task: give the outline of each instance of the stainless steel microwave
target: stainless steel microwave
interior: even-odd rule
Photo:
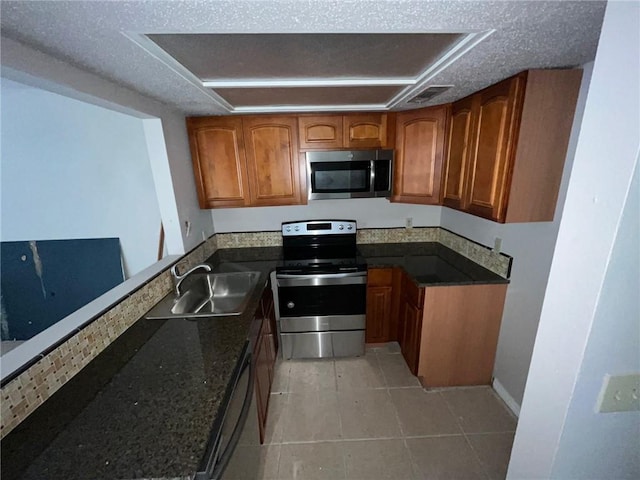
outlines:
[[[359,150],[355,151],[334,151],[306,152],[308,196],[308,200],[378,197],[390,197],[392,188],[393,150]]]

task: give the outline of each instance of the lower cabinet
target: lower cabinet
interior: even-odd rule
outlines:
[[[409,368],[415,376],[418,372],[418,363],[419,359],[422,321],[423,312],[422,307],[424,293],[424,289],[417,286],[403,270],[402,274],[399,308],[399,316],[398,339],[402,353]]]
[[[368,270],[367,283],[366,327],[365,334],[365,339],[366,343],[383,343],[391,341],[396,336],[391,333],[391,327],[393,283],[393,270],[389,268],[373,268]]]
[[[507,288],[507,284],[483,284],[424,288],[425,293],[417,374],[424,386],[431,387],[491,384],[497,344]]]
[[[506,294],[507,284],[486,284],[419,287],[401,268],[371,268],[368,273],[366,343],[379,343],[397,340],[404,358],[411,372],[418,377],[425,387],[436,387],[491,384],[500,325]]]
[[[253,353],[255,372],[255,383],[254,387],[256,392],[260,438],[260,443],[264,442],[265,433],[269,401],[271,388],[274,376],[274,368],[277,352],[277,337],[275,327],[275,317],[272,293],[270,287],[267,286],[257,313],[258,320],[261,324]]]

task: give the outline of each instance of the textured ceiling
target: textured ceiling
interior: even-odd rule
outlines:
[[[191,115],[227,113],[210,90],[195,83],[192,78],[169,66],[133,40],[149,34],[243,34],[270,33],[306,34],[455,33],[495,31],[468,52],[431,79],[428,84],[455,86],[426,104],[434,104],[452,101],[525,69],[576,66],[594,59],[605,6],[605,2],[579,1],[414,1],[355,0],[315,1],[289,0],[173,1],[4,1],[0,2],[2,35],[15,39],[161,101]],[[242,101],[242,94],[236,89],[227,93]],[[415,51],[407,51],[407,58],[415,56]],[[278,98],[285,96],[282,91],[277,91]]]

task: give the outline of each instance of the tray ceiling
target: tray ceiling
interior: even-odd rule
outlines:
[[[185,68],[203,87],[210,88],[214,95],[221,97],[224,106],[232,111],[321,110],[386,110],[413,97],[431,77],[435,67],[443,68],[468,50],[471,40],[476,44],[491,32],[482,34],[434,33],[412,34],[152,34],[147,36],[159,49],[148,43],[142,45],[169,67]]]
[[[594,59],[605,6],[602,1],[481,1],[365,0],[354,2],[302,2],[294,0],[221,0],[200,2],[191,0],[87,1],[1,1],[1,34],[172,106],[188,115],[317,110],[397,110],[452,101],[525,69],[578,66]],[[417,104],[409,102],[428,86],[453,86],[439,95]]]

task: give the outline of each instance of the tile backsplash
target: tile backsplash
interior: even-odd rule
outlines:
[[[439,232],[437,241],[443,245],[453,250],[489,270],[505,278],[509,278],[510,274],[511,266],[513,260],[511,256],[495,252],[489,247],[485,246],[461,236],[443,228],[439,228]]]
[[[362,229],[357,231],[357,243],[362,244],[388,243],[423,242],[433,242],[438,241],[438,235],[439,227],[421,227],[412,229],[398,228]]]
[[[59,345],[2,387],[0,409],[0,439],[5,436],[101,352],[172,289],[171,275],[168,269],[117,303],[77,333]],[[479,244],[440,227],[417,227],[412,229],[396,228],[362,229],[357,232],[357,242],[363,244],[417,242],[439,242],[499,275],[508,279],[512,258],[506,255],[492,252],[490,248]],[[214,235],[187,254],[178,263],[179,272],[183,272],[204,261],[219,248],[237,248],[282,246],[281,231],[266,232],[222,233]]]
[[[282,234],[279,230],[277,231],[249,232],[231,233],[219,233],[215,235],[218,248],[242,248],[257,247],[282,246]]]

